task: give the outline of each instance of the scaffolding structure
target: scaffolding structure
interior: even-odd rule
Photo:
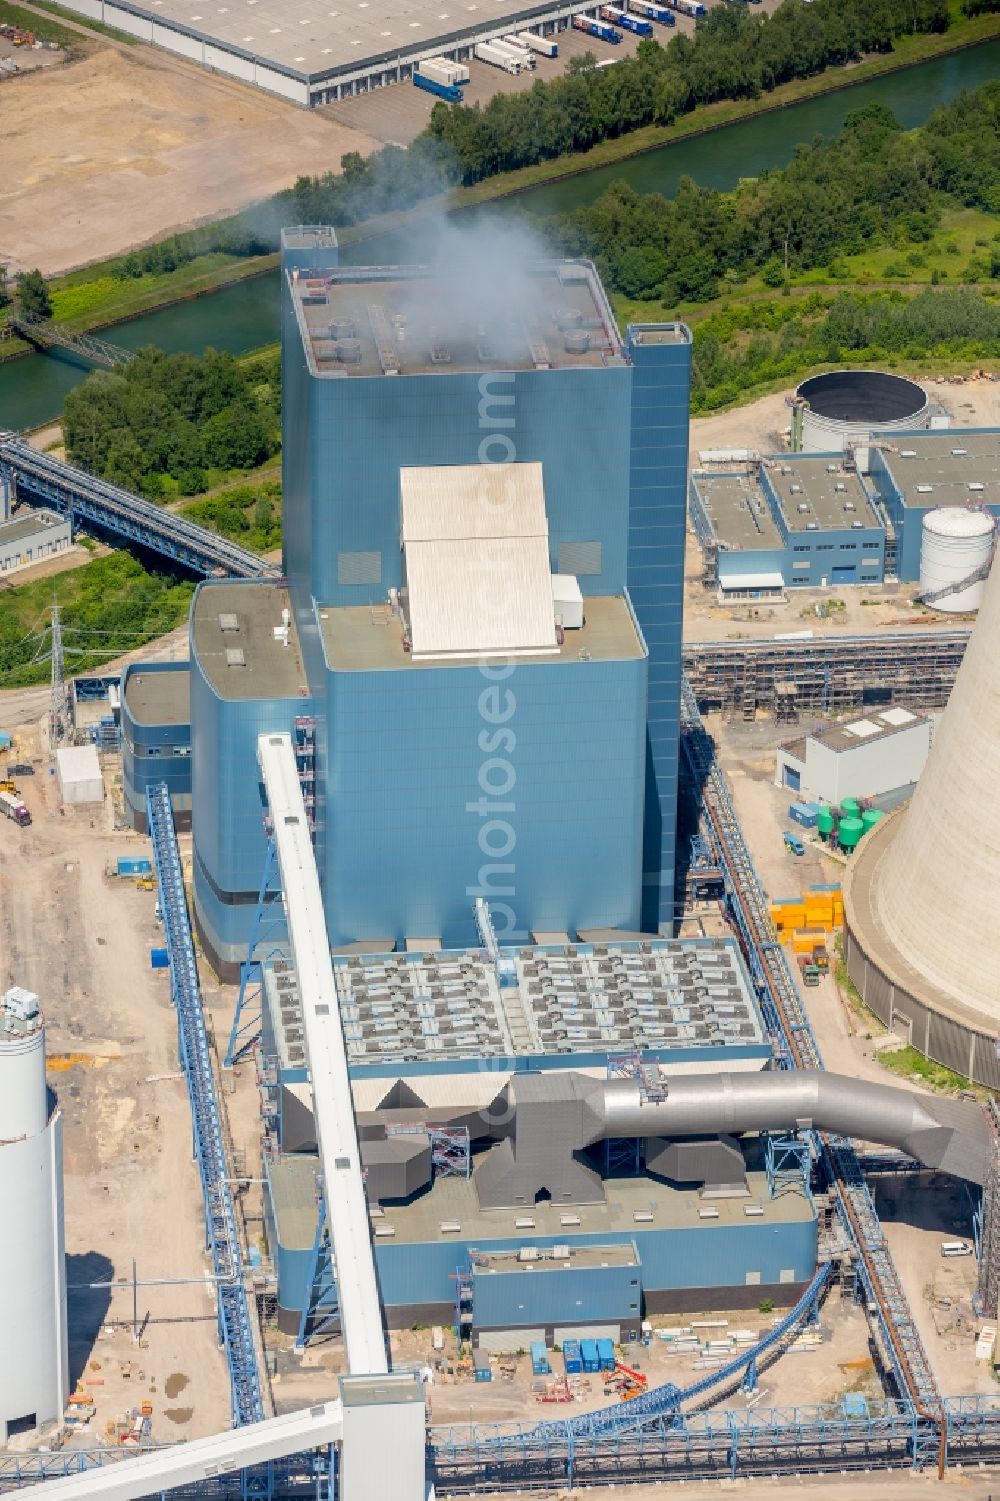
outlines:
[[[969,630],[943,630],[873,635],[816,637],[806,640],[751,640],[685,643],[683,650],[684,669],[698,705],[752,720],[757,708],[772,709],[783,722],[795,722],[802,712],[830,713],[902,698],[914,706],[933,708],[945,705],[969,641]]]
[[[990,1096],[987,1108],[987,1116],[991,1130],[990,1158],[980,1214],[980,1247],[978,1296],[984,1316],[991,1319],[996,1317],[1000,1300],[1000,1111],[995,1097]]]
[[[791,1192],[808,1198],[811,1167],[811,1150],[809,1141],[800,1135],[784,1136],[769,1135],[766,1141],[765,1162],[770,1198],[775,1198]]]

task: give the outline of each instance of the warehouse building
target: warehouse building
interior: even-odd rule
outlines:
[[[689,500],[692,523],[706,555],[706,581],[726,599],[780,597],[787,588],[836,586],[852,584],[882,584],[885,568],[885,530],[864,480],[850,461],[831,454],[811,455],[794,454],[748,463],[735,470],[695,471],[690,479]]]
[[[186,662],[152,662],[127,667],[121,684],[121,716],[124,796],[126,815],[131,827],[146,833],[146,788],[162,781],[169,787],[176,827],[183,831],[191,828],[190,664]]]
[[[681,325],[631,326],[622,340],[595,270],[583,262],[539,262],[480,287],[474,271],[416,269],[337,269],[333,232],[305,230],[284,235],[284,585],[211,580],[199,586],[191,614],[191,774],[194,815],[194,913],[206,951],[221,974],[235,975],[247,949],[266,852],[255,737],[268,729],[295,732],[334,947],[455,947],[475,942],[474,899],[489,900],[502,937],[672,929],[690,336]],[[602,423],[580,425],[585,410],[601,411]]]
[[[495,967],[478,951],[343,956],[335,960],[335,978],[348,1047],[382,1295],[390,1327],[451,1322],[487,1349],[522,1348],[534,1338],[558,1343],[580,1331],[620,1339],[638,1334],[643,1315],[668,1311],[792,1301],[816,1267],[816,1213],[800,1175],[777,1182],[764,1139],[703,1138],[685,1150],[657,1139],[597,1142],[550,1193],[511,1198],[503,1181],[504,1091],[514,1082],[545,1078],[600,1081],[642,1064],[674,1077],[688,1073],[759,1071],[770,1063],[770,1047],[742,958],[731,939],[599,943],[506,950]],[[268,1148],[265,1152],[265,1224],[277,1276],[279,1323],[290,1332],[301,1327],[303,1307],[319,1319],[332,1300],[329,1268],[317,1260],[316,1147],[294,969],[280,959],[267,967],[260,1065]]]
[[[244,0],[209,11],[196,0],[69,0],[69,9],[189,59],[217,73],[235,78],[308,108],[330,103],[411,79],[417,61],[439,55],[468,61],[476,43],[528,28],[546,35],[566,28],[581,8],[561,0],[533,4],[520,0],[495,0],[488,17],[478,15],[474,4],[443,14],[431,0],[385,0],[326,11],[307,0]]]
[[[920,777],[930,751],[933,725],[931,718],[897,705],[852,721],[817,730],[777,748],[775,783],[807,798],[837,807],[846,798],[878,798],[904,787],[912,787]]]

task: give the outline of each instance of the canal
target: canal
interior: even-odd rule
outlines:
[[[612,180],[625,180],[638,191],[671,194],[682,176],[724,191],[740,180],[788,164],[798,143],[837,133],[848,113],[876,100],[888,106],[907,129],[921,124],[933,110],[965,90],[1000,76],[1000,41],[980,46],[637,156],[615,165],[580,174],[474,211],[477,215],[546,214],[569,211],[598,197]],[[208,346],[238,354],[278,339],[277,273],[271,273],[116,326],[108,337],[132,350],[153,343],[168,352],[199,352]],[[87,369],[70,354],[34,355],[0,364],[0,428],[28,428],[59,415],[66,393],[85,377]],[[345,262],[387,264],[420,260],[424,232],[417,221],[402,235],[373,237],[345,250]]]

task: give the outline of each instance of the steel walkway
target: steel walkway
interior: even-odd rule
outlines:
[[[53,346],[61,347],[80,355],[89,361],[114,369],[128,363],[135,357],[133,352],[91,335],[70,333],[52,321],[22,313],[9,317],[9,326],[26,340],[44,350]]]
[[[35,504],[43,504],[69,517],[75,530],[80,524],[92,523],[126,541],[134,542],[198,573],[250,579],[278,577],[280,570],[250,551],[205,528],[114,485],[101,480],[47,454],[37,452],[21,435],[5,431],[0,434],[0,490],[6,485]]]
[[[190,925],[187,901],[168,788],[164,782],[147,788],[147,815],[158,880],[158,894],[170,964],[172,996],[177,1011],[179,1055],[190,1097],[195,1154],[203,1193],[207,1239],[217,1279],[217,1310],[220,1342],[225,1350],[230,1374],[232,1418],[235,1427],[263,1420],[264,1408],[250,1298],[245,1288],[242,1253],[234,1205],[230,1189],[221,1118]]]

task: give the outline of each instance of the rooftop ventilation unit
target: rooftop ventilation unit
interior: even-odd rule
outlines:
[[[225,633],[236,632],[240,629],[237,614],[226,612],[220,613],[218,617],[220,630]]]
[[[847,488],[845,483],[841,481],[835,482],[834,488],[835,492],[841,493],[845,493]]]
[[[953,448],[951,451],[951,455],[957,457],[967,455],[967,450],[964,448]]]
[[[933,490],[933,486],[929,484],[919,484],[915,487],[918,494],[930,494]]]
[[[572,329],[565,332],[564,337],[564,346],[567,353],[581,355],[587,353],[590,347],[590,335],[585,329]]]
[[[797,504],[797,512],[801,514],[807,514],[810,510],[809,504],[805,502],[802,502]]]
[[[983,483],[979,482],[969,482],[967,487],[970,492],[982,492],[985,487]]]
[[[359,365],[362,360],[362,347],[360,341],[355,338],[342,338],[335,344],[335,355],[338,362],[345,365]]]
[[[802,493],[802,488],[801,484],[793,483],[790,487],[790,492],[793,494],[798,494]]]
[[[916,451],[911,449],[904,450],[901,450],[899,456],[903,458],[913,458],[917,457]]]
[[[243,650],[238,648],[230,648],[225,651],[227,667],[232,668],[242,668],[246,666],[245,655]]]

